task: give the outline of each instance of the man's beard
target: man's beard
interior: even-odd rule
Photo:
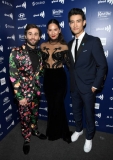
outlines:
[[[36,46],[38,42],[38,40],[33,44],[27,39],[26,38],[26,43],[27,43],[32,46]]]

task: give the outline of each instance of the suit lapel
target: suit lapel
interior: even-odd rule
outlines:
[[[71,50],[74,39],[69,43],[68,48],[69,46],[70,55],[70,59],[74,66],[74,61],[73,56]]]
[[[76,62],[78,58],[84,47],[87,41],[87,33],[86,33],[83,38],[80,45],[78,50],[77,53]]]

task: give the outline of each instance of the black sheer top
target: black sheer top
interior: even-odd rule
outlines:
[[[68,50],[62,50],[62,47],[58,47],[53,49],[55,51],[53,51],[51,55],[50,53],[50,48],[47,48],[46,46],[41,49],[41,50],[43,62],[44,68],[59,68],[63,66],[63,64],[66,64],[69,68],[69,63]]]

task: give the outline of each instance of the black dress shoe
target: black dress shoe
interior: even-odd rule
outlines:
[[[43,134],[38,131],[37,132],[33,130],[32,131],[32,135],[38,137],[38,138],[43,140],[47,139],[46,135]]]
[[[23,151],[26,156],[29,152],[30,150],[30,145],[29,141],[26,141],[25,139],[23,146]]]
[[[67,142],[67,143],[71,143],[72,142],[71,139],[71,135],[74,133],[72,131],[68,131],[70,132],[65,136],[63,136],[63,140]]]

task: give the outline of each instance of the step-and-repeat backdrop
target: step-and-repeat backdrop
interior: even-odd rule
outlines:
[[[106,80],[104,85],[104,89],[96,95],[95,110],[95,122],[96,130],[104,132],[113,133],[113,69],[112,71],[113,65],[112,61],[113,57],[113,45],[112,41],[113,33],[113,0],[68,0],[38,0],[34,1],[32,0],[28,1],[20,0],[1,0],[0,5],[0,13],[1,17],[0,26],[0,141],[19,121],[18,108],[13,99],[13,92],[11,84],[9,80],[9,66],[8,61],[10,52],[13,47],[22,45],[25,41],[24,36],[24,29],[28,23],[33,23],[42,29],[42,34],[40,43],[41,43],[47,40],[47,32],[46,25],[49,20],[53,18],[57,19],[61,27],[62,32],[66,41],[70,41],[73,37],[69,27],[68,20],[68,13],[71,8],[81,8],[84,12],[86,14],[87,24],[85,31],[89,34],[99,37],[103,46],[105,55],[108,63],[108,72]],[[67,69],[64,65],[66,71],[68,82],[68,87],[67,94],[65,100],[65,105],[67,116],[69,126],[70,125],[75,125],[75,122],[73,116],[72,106],[69,88],[69,74]],[[41,77],[42,91],[40,102],[39,113],[39,119],[47,120],[47,102],[43,90],[43,77]]]

